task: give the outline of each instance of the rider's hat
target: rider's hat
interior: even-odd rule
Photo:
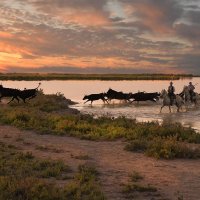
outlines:
[[[171,84],[173,84],[172,80],[170,83]]]
[[[189,82],[189,84],[192,84],[192,82]]]

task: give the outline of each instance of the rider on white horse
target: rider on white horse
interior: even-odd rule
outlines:
[[[175,92],[175,87],[173,86],[173,82],[170,82],[170,84],[168,88],[168,95],[170,99],[170,103],[172,107],[175,97],[176,99]]]
[[[189,89],[190,99],[192,103],[194,100],[193,96],[194,98],[195,95],[195,91],[194,93],[195,87],[192,83],[193,82],[189,82],[188,89]]]

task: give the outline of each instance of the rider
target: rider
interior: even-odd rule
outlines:
[[[170,82],[170,86],[168,88],[168,95],[170,99],[170,104],[173,105],[173,102],[175,98],[175,93],[174,95],[175,89],[174,85],[173,87],[173,82]]]
[[[194,93],[195,87],[192,83],[193,82],[189,82],[188,88],[189,90],[190,96],[190,100],[193,101],[193,97],[195,96],[195,91]]]

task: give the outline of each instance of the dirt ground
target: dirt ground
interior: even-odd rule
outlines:
[[[124,150],[125,142],[120,141],[106,142],[98,142],[82,140],[76,138],[64,136],[64,137],[48,135],[39,135],[31,131],[22,131],[16,128],[8,126],[0,126],[0,141],[9,144],[11,144],[17,147],[22,151],[31,151],[35,157],[57,159],[61,159],[74,170],[77,170],[78,164],[90,163],[94,165],[100,173],[100,182],[106,197],[110,200],[122,200],[126,198],[122,192],[122,185],[128,182],[129,176],[131,172],[136,171],[140,173],[144,178],[144,184],[150,184],[158,189],[158,190],[161,195],[160,198],[148,196],[139,199],[163,199],[176,200],[180,199],[189,200],[196,200],[200,199],[200,159],[196,160],[181,159],[171,160],[158,160],[147,157],[140,153],[133,153]],[[183,195],[183,199],[179,197]]]

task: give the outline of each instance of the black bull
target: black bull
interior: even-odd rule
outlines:
[[[106,94],[106,97],[110,100],[114,99],[119,100],[123,100],[130,101],[131,93],[125,93],[116,91],[112,89],[109,89]]]
[[[84,103],[91,101],[91,104],[94,102],[92,101],[101,100],[105,103],[106,100],[107,102],[107,99],[105,99],[106,94],[104,93],[101,93],[97,94],[92,94],[83,96],[85,97],[82,99],[87,101]]]
[[[148,101],[157,102],[159,99],[160,94],[156,92],[154,93],[149,93],[141,92],[137,92],[139,93],[131,94],[130,99],[133,99],[132,103],[134,101],[140,102],[138,101]]]
[[[158,101],[160,94],[156,92],[154,93],[150,93],[140,92],[132,94],[133,93],[125,93],[116,91],[112,89],[109,89],[106,94],[106,97],[110,100],[115,99],[119,100],[123,100],[131,102],[135,101],[139,102],[140,101],[151,101],[155,102]]]
[[[34,89],[29,89],[21,90],[9,88],[4,88],[1,84],[0,87],[0,100],[1,102],[1,98],[6,97],[12,97],[11,101],[9,102],[7,103],[9,103],[16,99],[19,103],[19,98],[21,98],[22,99],[24,103],[26,103],[26,99],[31,99],[35,97],[36,97],[40,83],[39,83],[38,87]]]

